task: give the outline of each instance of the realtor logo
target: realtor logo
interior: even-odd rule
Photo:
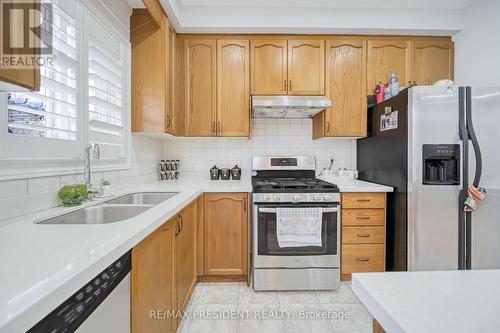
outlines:
[[[1,50],[0,67],[19,68],[36,68],[55,60],[47,55],[52,55],[52,21],[53,15],[51,3],[41,2],[37,0],[0,0],[0,7],[2,22],[0,27],[1,31]]]

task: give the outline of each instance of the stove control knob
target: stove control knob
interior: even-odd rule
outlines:
[[[327,201],[331,201],[332,200],[332,196],[327,194],[324,196],[324,200]]]
[[[270,201],[270,197],[266,195],[263,197],[264,202],[265,201]]]
[[[272,199],[276,202],[280,201],[280,197],[278,196],[276,196]]]
[[[313,199],[314,201],[318,201],[322,199],[321,195],[317,194],[315,195],[314,195]]]
[[[295,194],[293,197],[293,200],[296,201],[296,202],[301,200],[301,196],[299,194]]]

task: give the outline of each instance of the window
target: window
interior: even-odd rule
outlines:
[[[43,33],[51,32],[53,37],[53,50],[56,60],[53,64],[41,67],[40,92],[13,92],[0,94],[0,108],[8,110],[1,113],[0,126],[0,178],[8,177],[13,178],[21,171],[23,177],[36,173],[62,173],[66,171],[73,173],[81,168],[81,159],[84,146],[90,141],[98,143],[101,148],[101,161],[96,161],[95,165],[99,169],[113,169],[129,167],[130,115],[129,90],[130,70],[130,43],[100,15],[92,8],[87,8],[77,0],[52,0],[52,12],[44,1],[42,25]]]

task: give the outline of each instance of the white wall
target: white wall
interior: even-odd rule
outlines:
[[[82,173],[81,174],[66,175],[36,178],[0,181],[0,221],[18,216],[27,214],[38,211],[55,207],[60,204],[57,194],[60,187],[67,184],[83,183],[84,178]],[[125,170],[100,172],[92,173],[92,180],[94,184],[98,184],[101,179],[109,180],[117,191],[143,184],[157,181],[156,165],[160,159],[162,149],[161,146],[161,140],[137,135],[132,135],[132,168]]]
[[[251,138],[180,138],[164,140],[163,145],[163,159],[181,159],[181,171],[196,172],[206,172],[208,177],[209,170],[214,164],[221,168],[231,168],[236,164],[243,168],[243,173],[249,173],[251,169],[251,155],[312,155],[316,156],[318,171],[329,166],[329,160],[332,155],[335,161],[333,168],[355,168],[356,153],[355,148],[355,139],[326,138],[312,141],[312,119],[254,119]]]
[[[500,1],[496,0],[478,0],[477,2],[468,7],[464,11],[464,23],[463,31],[456,34],[453,38],[455,42],[455,81],[459,84],[500,84]]]

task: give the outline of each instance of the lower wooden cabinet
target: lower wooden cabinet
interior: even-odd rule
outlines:
[[[204,203],[204,275],[221,276],[242,276],[248,273],[248,193],[206,193]]]
[[[151,315],[154,311],[175,310],[176,306],[175,277],[173,269],[174,265],[175,231],[177,227],[176,219],[174,218],[167,222],[137,245],[132,251],[131,292],[131,332],[136,333],[146,332],[159,333],[167,333],[175,331],[175,320],[171,318],[160,319],[156,319]]]
[[[196,244],[197,200],[188,206],[141,242],[132,251],[131,296],[131,325],[133,333],[151,332],[166,333],[175,331],[181,319],[171,315],[185,310],[192,292],[197,280],[196,271]],[[163,311],[170,311],[170,316]]]
[[[181,211],[177,217],[178,228],[176,230],[175,242],[176,246],[175,251],[175,267],[177,300],[178,310],[182,311],[186,309],[192,290],[197,282],[196,269],[196,240],[195,242],[196,232],[197,200]]]
[[[341,265],[342,280],[351,280],[351,273],[362,272],[376,272],[385,271],[386,221],[386,193],[342,193],[342,217],[341,222],[342,226]]]

